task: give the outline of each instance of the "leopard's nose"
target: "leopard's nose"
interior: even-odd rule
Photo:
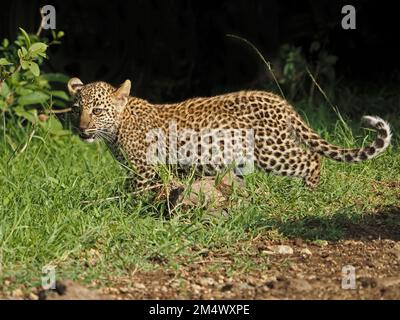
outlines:
[[[90,120],[90,117],[87,111],[85,110],[84,109],[80,117],[80,119],[79,128],[81,132],[83,132],[87,129],[88,129],[89,124]]]
[[[86,122],[80,121],[79,128],[81,132],[84,132],[87,128],[88,130],[88,123]]]

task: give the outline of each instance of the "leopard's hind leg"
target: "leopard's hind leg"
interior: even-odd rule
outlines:
[[[278,141],[273,141],[269,145],[265,144],[260,148],[256,148],[255,151],[256,162],[259,167],[266,171],[285,176],[291,176],[301,178],[305,186],[311,189],[316,187],[319,183],[320,179],[321,159],[320,155],[307,149],[302,149],[295,141],[287,140],[280,144],[276,143]]]

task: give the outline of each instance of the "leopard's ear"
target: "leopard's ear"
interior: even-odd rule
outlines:
[[[130,92],[131,86],[131,81],[127,79],[128,80],[125,80],[115,92],[113,95],[116,102],[122,107],[124,107],[126,104],[128,100]]]
[[[68,89],[71,96],[74,97],[80,90],[84,85],[80,79],[78,78],[71,78],[68,82]]]

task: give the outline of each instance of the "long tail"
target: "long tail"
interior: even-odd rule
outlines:
[[[374,157],[381,153],[389,146],[392,135],[390,125],[381,118],[374,116],[365,116],[361,119],[365,126],[377,130],[377,136],[375,140],[371,145],[361,148],[346,149],[330,144],[319,136],[302,120],[298,114],[295,114],[291,120],[291,125],[294,130],[296,137],[303,143],[308,146],[311,150],[334,160],[344,162],[352,162],[354,163],[363,161]]]

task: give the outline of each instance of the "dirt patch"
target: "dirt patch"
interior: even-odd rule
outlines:
[[[56,290],[38,290],[37,295],[38,299],[43,300],[97,300],[110,299],[111,297],[104,294],[98,290],[94,289],[90,289],[75,282],[69,280],[65,281],[56,283]]]
[[[105,287],[98,283],[98,288],[90,288],[69,280],[58,282],[56,290],[46,291],[36,288],[27,293],[18,289],[2,297],[8,299],[59,299],[63,300],[76,299],[400,299],[400,242],[392,240],[343,240],[336,242],[322,241],[316,244],[300,239],[285,241],[273,241],[259,237],[251,243],[251,251],[238,249],[235,255],[227,253],[224,249],[199,252],[199,258],[193,261],[178,261],[181,266],[178,270],[167,269],[165,265],[154,260],[154,264],[160,266],[154,271],[148,272],[133,270],[129,276],[112,276],[108,278],[110,285]],[[353,266],[355,273],[354,289],[342,289],[342,270],[343,266]],[[242,254],[241,259],[259,267],[249,269],[233,267],[238,253]]]
[[[400,299],[400,243],[390,240],[382,240],[362,241],[348,240],[335,243],[305,244],[300,239],[283,243],[271,243],[271,241],[259,239],[254,244],[259,254],[250,254],[248,258],[259,264],[268,265],[261,271],[239,272],[229,276],[223,266],[234,262],[232,257],[223,253],[211,252],[200,261],[184,265],[177,271],[160,269],[153,272],[136,272],[128,277],[112,277],[113,287],[101,288],[101,292],[114,299]],[[342,268],[347,265],[355,267],[355,289],[342,289]],[[211,271],[213,265],[220,266]]]

